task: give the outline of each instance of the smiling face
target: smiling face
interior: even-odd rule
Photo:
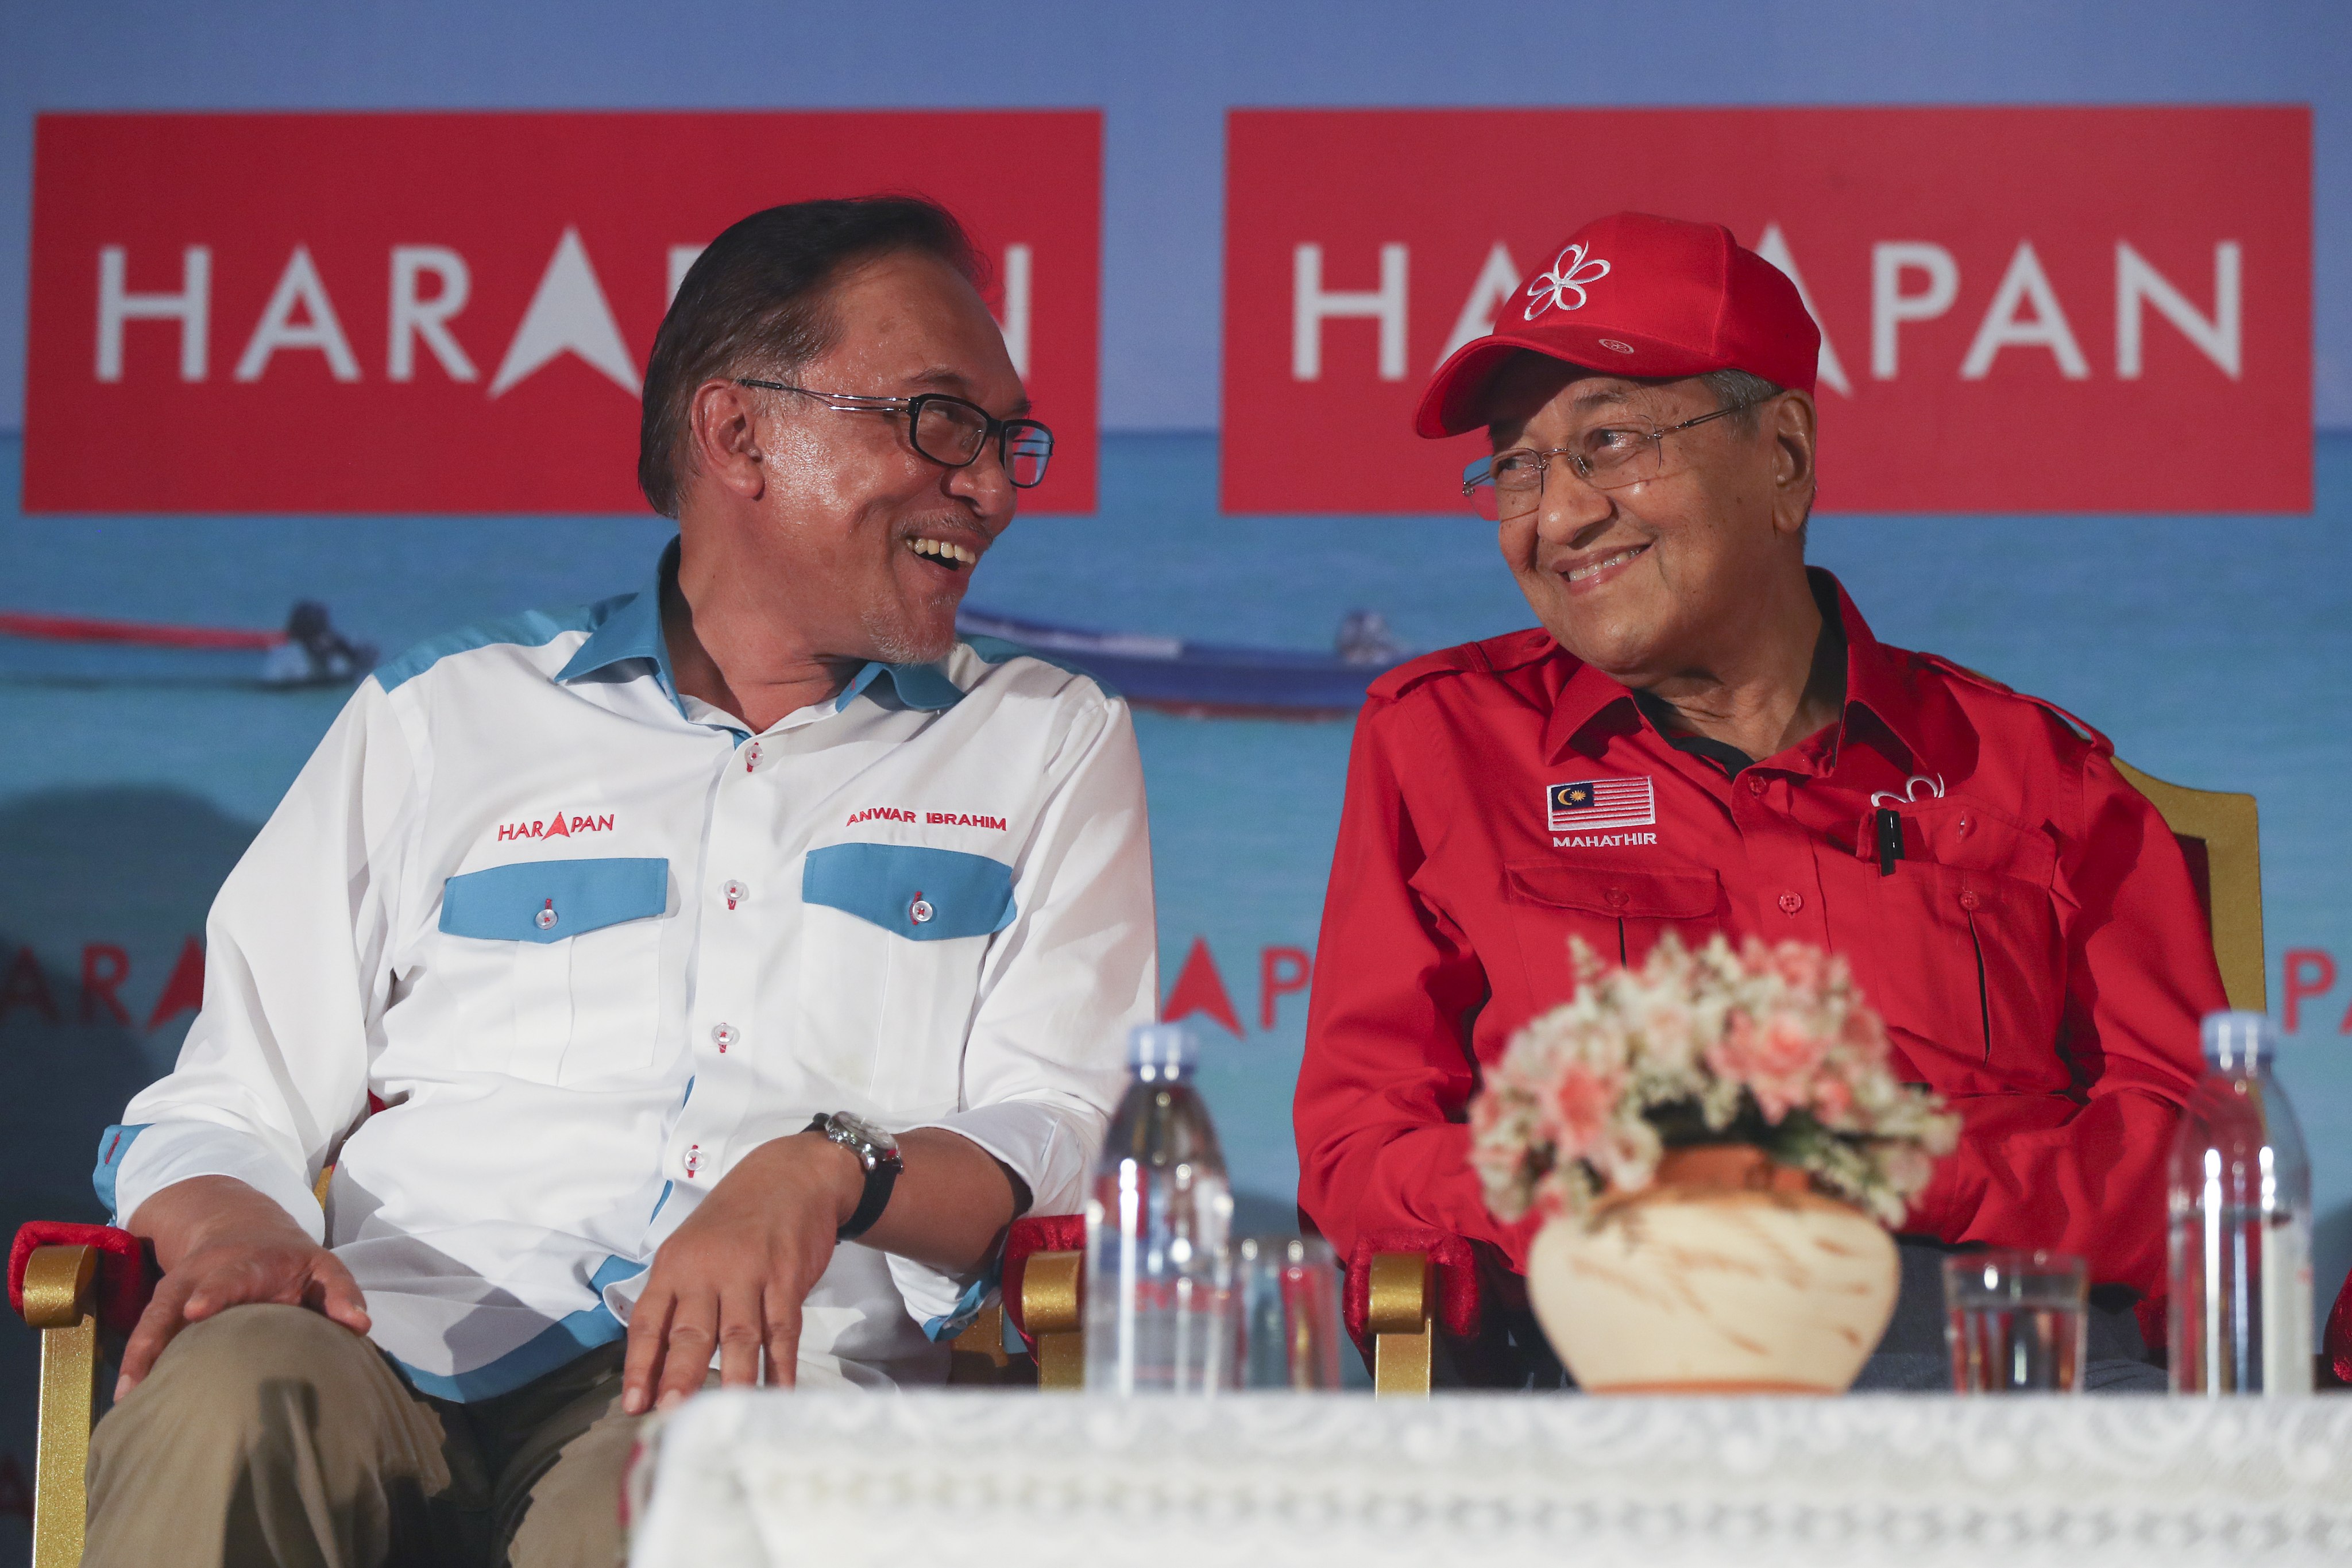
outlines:
[[[1535,507],[1499,522],[1499,546],[1540,624],[1570,653],[1637,689],[1706,668],[1753,634],[1756,620],[1777,598],[1763,586],[1803,580],[1801,531],[1812,489],[1811,405],[1804,394],[1792,392],[1769,399],[1748,421],[1735,415],[1665,437],[1656,478],[1601,491],[1583,481],[1563,456],[1550,458]],[[1490,385],[1486,401],[1493,447],[1593,450],[1596,428],[1665,429],[1722,406],[1707,384],[1695,378],[1656,384],[1606,376],[1528,352],[1508,362]]]
[[[955,614],[977,563],[1013,518],[1015,493],[992,442],[966,468],[950,468],[914,449],[904,412],[837,412],[815,398],[782,392],[746,390],[761,479],[731,552],[735,568],[753,574],[767,605],[820,654],[832,658],[919,663],[939,659],[953,647]],[[837,332],[831,347],[782,379],[829,394],[899,398],[937,392],[965,399],[1001,419],[1026,413],[1027,402],[996,324],[972,286],[950,265],[926,253],[897,251],[857,264],[832,287],[827,305]]]

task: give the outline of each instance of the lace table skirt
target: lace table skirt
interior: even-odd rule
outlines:
[[[2211,1563],[2244,1568],[2352,1559],[2352,1398],[2208,1402],[2158,1398],[1853,1396],[1842,1399],[1643,1399],[1465,1394],[1418,1402],[1270,1395],[1187,1402],[950,1391],[900,1394],[715,1393],[698,1397],[653,1431],[637,1479],[633,1568],[751,1568],[771,1564],[952,1563],[1003,1568],[1223,1567],[1633,1563],[1906,1567]]]

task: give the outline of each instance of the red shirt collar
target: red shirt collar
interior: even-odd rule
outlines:
[[[1826,609],[1832,599],[1846,642],[1846,698],[1838,733],[1832,738],[1828,765],[1832,768],[1848,738],[1874,744],[1883,737],[1904,754],[1889,759],[1907,768],[1930,760],[1933,752],[1923,742],[1930,727],[1915,662],[1909,654],[1880,643],[1838,580],[1823,568],[1810,567],[1808,573],[1814,593]],[[1622,727],[1643,722],[1628,688],[1577,659],[1555,644],[1547,658],[1546,685],[1558,684],[1543,738],[1546,757],[1555,762],[1605,714]],[[1856,725],[1856,709],[1863,710],[1861,725]]]

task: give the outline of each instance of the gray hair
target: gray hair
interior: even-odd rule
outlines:
[[[1758,424],[1754,406],[1786,389],[1763,377],[1739,369],[1727,369],[1703,374],[1699,378],[1723,406],[1739,406],[1742,411],[1730,416],[1731,422],[1752,435]]]
[[[1727,421],[1752,437],[1759,426],[1754,406],[1787,389],[1765,378],[1742,370],[1728,369],[1702,374],[1699,378],[1723,406],[1738,406],[1740,411],[1728,416]],[[1801,525],[1797,538],[1801,554],[1808,537],[1811,507],[1809,502],[1807,518]]]

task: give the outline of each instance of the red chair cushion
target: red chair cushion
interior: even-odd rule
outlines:
[[[1373,1348],[1368,1328],[1370,1299],[1370,1269],[1374,1255],[1390,1252],[1420,1252],[1431,1256],[1434,1266],[1437,1289],[1436,1320],[1444,1331],[1459,1339],[1475,1334],[1481,1319],[1481,1295],[1472,1244],[1459,1236],[1427,1228],[1402,1227],[1366,1232],[1359,1236],[1349,1258],[1342,1300],[1343,1319],[1348,1333],[1368,1356]]]
[[[1034,1352],[1035,1342],[1023,1321],[1021,1293],[1026,1263],[1032,1253],[1083,1250],[1085,1246],[1085,1218],[1080,1215],[1024,1217],[1013,1222],[1006,1239],[1002,1273],[1002,1297],[1004,1313]]]
[[[36,1221],[24,1225],[15,1236],[8,1263],[8,1295],[11,1307],[22,1316],[24,1277],[33,1251],[39,1247],[52,1246],[90,1246],[100,1249],[96,1306],[100,1325],[111,1334],[129,1334],[151,1299],[156,1279],[140,1239],[125,1230],[105,1226]]]

